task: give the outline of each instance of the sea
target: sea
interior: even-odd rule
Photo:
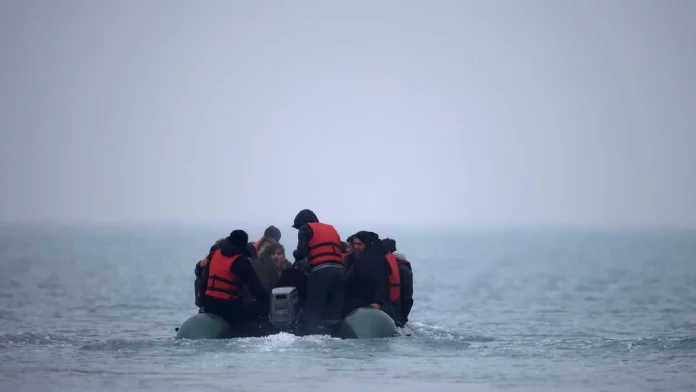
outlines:
[[[0,228],[0,391],[283,391],[287,392],[332,391],[696,391],[696,229],[593,229],[539,227],[410,229],[403,227],[377,233],[394,238],[413,265],[415,300],[409,323],[415,336],[382,339],[344,340],[322,336],[298,337],[286,333],[262,338],[192,341],[175,339],[175,328],[197,312],[193,296],[194,266],[214,241],[236,228],[200,225],[82,226],[5,225]],[[287,227],[281,240],[290,255],[296,244],[296,231]],[[259,237],[264,227],[247,228],[252,241]]]

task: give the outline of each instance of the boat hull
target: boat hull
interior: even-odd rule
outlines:
[[[222,317],[209,313],[199,313],[186,320],[177,330],[177,339],[222,339],[244,337],[256,337],[272,335],[283,331],[277,329],[268,321],[249,322],[240,325],[230,326]],[[412,332],[408,327],[398,327],[391,318],[380,310],[367,307],[355,309],[345,317],[331,335],[335,337],[346,339],[360,339],[383,338],[405,336],[411,336]],[[297,334],[297,328],[283,332]]]

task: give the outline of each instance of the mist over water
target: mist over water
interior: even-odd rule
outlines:
[[[696,20],[693,2],[613,1],[553,2],[461,1],[299,2],[287,3],[211,1],[204,4],[176,1],[114,2],[27,0],[0,3],[0,115],[0,221],[104,223],[290,221],[301,208],[312,208],[325,222],[358,224],[528,224],[623,226],[696,226],[696,131]]]

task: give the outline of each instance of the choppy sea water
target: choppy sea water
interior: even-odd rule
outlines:
[[[300,338],[286,334],[262,338],[215,341],[174,340],[175,328],[197,311],[193,303],[193,266],[214,240],[231,230],[195,227],[84,228],[19,226],[0,229],[0,391],[80,390],[127,390],[184,391],[204,389],[246,391],[284,390],[379,391],[431,390],[446,391],[696,391],[696,231],[512,230],[475,229],[441,232],[380,232],[396,238],[414,266],[415,298],[411,324],[417,337],[370,340],[344,340],[321,337]],[[286,230],[282,242],[292,252],[294,230]],[[250,231],[254,239],[262,230]]]

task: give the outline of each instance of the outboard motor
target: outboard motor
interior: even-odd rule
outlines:
[[[299,301],[299,295],[296,287],[280,287],[272,289],[271,296],[269,318],[274,327],[281,331],[289,332],[295,329],[299,323],[301,312]]]

